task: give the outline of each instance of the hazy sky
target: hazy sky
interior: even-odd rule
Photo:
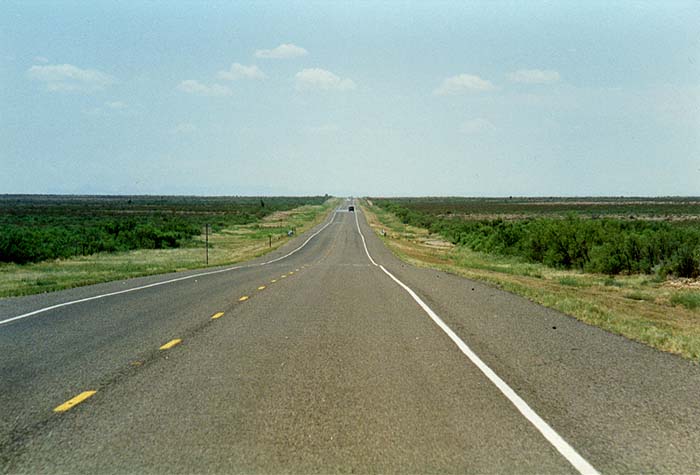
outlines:
[[[525,1],[509,2],[216,2],[34,2],[0,1],[0,193],[216,194],[457,195],[700,195],[700,2]]]

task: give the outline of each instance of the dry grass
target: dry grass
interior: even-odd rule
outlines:
[[[651,276],[637,275],[614,277],[553,269],[543,265],[524,262],[520,260],[474,252],[462,247],[456,247],[443,242],[426,230],[402,224],[395,216],[374,206],[363,206],[370,225],[381,239],[380,229],[388,231],[384,241],[398,257],[416,266],[436,268],[469,278],[488,282],[548,307],[564,312],[582,321],[646,344],[663,351],[681,355],[686,358],[700,362],[700,295],[698,282],[686,280],[658,280]]]
[[[0,264],[0,297],[27,295],[140,276],[172,272],[205,267],[204,235],[197,237],[192,246],[178,249],[140,250],[118,253],[105,253],[23,265],[11,264]],[[267,216],[262,222],[231,227],[209,236],[209,266],[227,265],[257,257],[279,247],[288,241],[286,234],[287,229],[296,229],[299,234],[319,223],[337,206],[338,199],[331,199],[321,206],[305,206]],[[269,245],[269,235],[273,236],[271,248]]]

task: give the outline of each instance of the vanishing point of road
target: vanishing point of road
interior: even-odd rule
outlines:
[[[414,268],[396,259],[367,225],[360,211],[347,213],[347,202],[319,226],[264,257],[235,266],[121,281],[35,296],[0,300],[0,473],[436,473],[700,473],[700,369],[697,365],[605,332],[492,287],[438,271]]]

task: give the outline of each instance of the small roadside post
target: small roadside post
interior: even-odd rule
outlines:
[[[208,240],[209,224],[205,224],[205,259],[206,259],[205,263],[208,267]]]

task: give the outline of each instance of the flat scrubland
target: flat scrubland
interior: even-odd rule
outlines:
[[[474,279],[485,281],[588,323],[667,352],[700,362],[700,247],[695,239],[700,233],[700,200],[695,198],[515,199],[410,198],[385,200],[373,198],[366,201],[363,206],[371,226],[397,256],[414,265],[439,269]],[[546,238],[563,241],[550,249],[537,244],[543,233]],[[603,266],[608,272],[590,271],[608,259],[624,264]],[[574,239],[565,245],[567,234],[599,241],[582,243]],[[527,254],[533,239],[540,254]],[[580,246],[586,246],[590,254],[575,256]],[[664,235],[663,249],[654,250],[660,235]],[[626,261],[647,259],[643,265]],[[612,244],[606,243],[607,233],[611,233]],[[609,252],[612,247],[621,253]]]
[[[322,221],[329,211],[337,205],[338,199],[326,197],[232,197],[74,196],[6,196],[0,197],[0,297],[27,295],[122,279],[205,267],[205,225],[209,225],[209,266],[227,265],[256,257],[279,247],[288,241],[287,232],[293,230],[300,233]]]

